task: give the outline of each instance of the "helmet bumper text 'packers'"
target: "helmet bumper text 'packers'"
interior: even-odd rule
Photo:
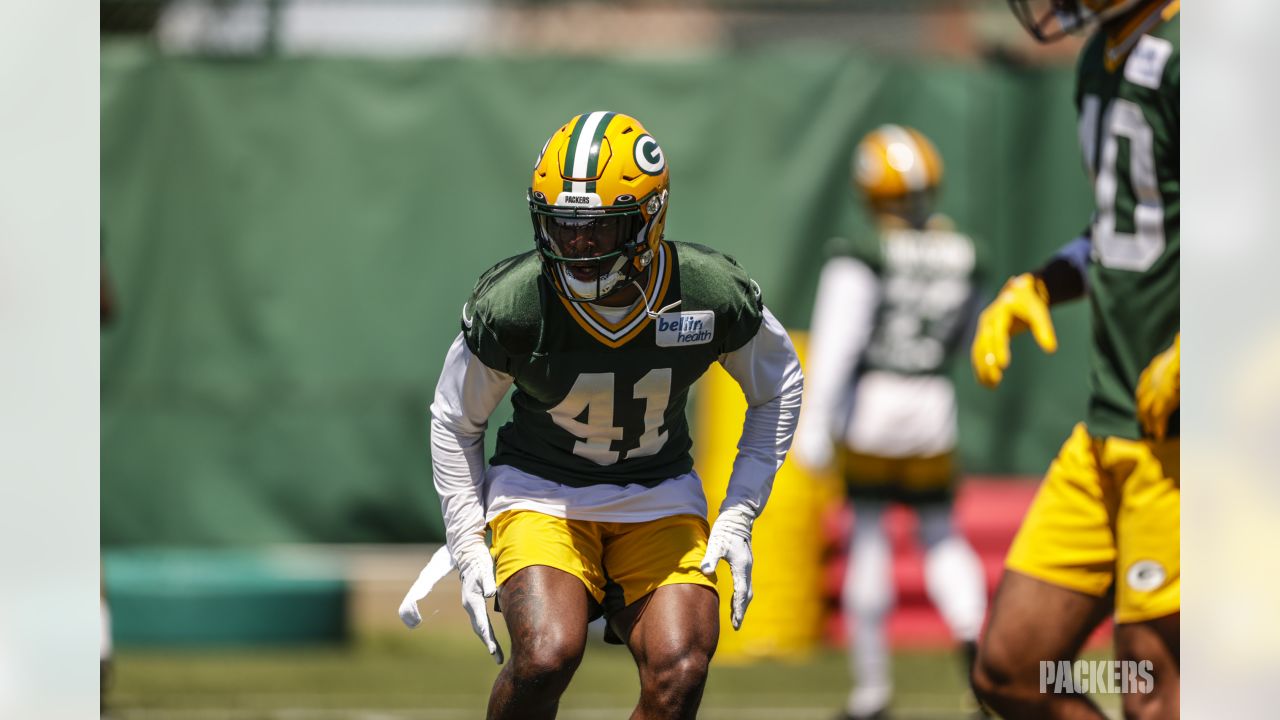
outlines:
[[[598,301],[620,290],[645,272],[663,236],[668,198],[669,175],[663,149],[636,119],[621,113],[598,111],[577,115],[553,133],[536,160],[528,196],[536,247],[542,260],[544,273],[555,291],[572,302]]]
[[[1142,4],[1143,0],[1008,0],[1011,9],[1021,24],[1034,38],[1043,43],[1053,42],[1067,35],[1081,30],[1096,22],[1104,22],[1120,16]]]
[[[917,130],[906,126],[887,124],[874,129],[862,139],[854,152],[852,174],[854,185],[860,190],[875,213],[894,216],[913,226],[922,227],[932,213],[936,190],[941,181],[943,168],[941,156],[931,142]]]

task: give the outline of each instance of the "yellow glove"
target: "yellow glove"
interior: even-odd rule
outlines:
[[[1011,278],[1005,283],[996,299],[981,312],[971,350],[971,360],[978,381],[989,388],[999,384],[1010,361],[1010,337],[1030,329],[1037,344],[1047,353],[1054,353],[1057,348],[1056,334],[1050,317],[1048,292],[1043,281],[1027,272]]]
[[[1180,403],[1180,332],[1171,347],[1155,356],[1140,376],[1136,393],[1138,418],[1144,433],[1162,441],[1167,432],[1167,420]]]

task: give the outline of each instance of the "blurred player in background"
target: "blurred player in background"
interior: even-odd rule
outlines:
[[[952,501],[955,476],[956,399],[946,366],[962,344],[975,310],[975,250],[972,241],[934,209],[943,163],[934,146],[918,130],[887,124],[866,135],[854,152],[853,180],[875,218],[877,234],[860,244],[837,240],[821,273],[809,338],[807,391],[796,446],[798,460],[819,469],[834,464],[844,476],[855,519],[843,596],[844,613],[851,631],[851,660],[854,683],[844,718],[883,718],[891,700],[892,688],[885,625],[893,604],[892,556],[884,521],[889,502],[901,502],[915,508],[925,561],[926,590],[963,649],[968,670],[985,611],[986,591],[980,560],[952,524]]]
[[[738,629],[751,598],[751,532],[790,444],[804,381],[787,333],[762,302],[759,288],[735,261],[707,247],[664,240],[669,172],[659,144],[634,117],[603,111],[578,115],[553,133],[536,160],[529,195],[536,250],[506,259],[483,274],[462,311],[462,331],[449,350],[432,405],[432,458],[436,488],[441,498],[449,550],[461,571],[464,604],[489,652],[503,662],[484,604],[493,595],[511,633],[512,655],[494,683],[488,718],[550,719],[583,656],[589,620],[602,614],[609,620],[606,638],[627,644],[639,668],[641,696],[633,718],[694,718],[720,631],[714,569],[725,558],[733,576],[732,623]],[[708,530],[706,500],[692,465],[685,406],[691,384],[717,361],[740,383],[750,405],[726,497],[713,527]],[[513,384],[514,419],[499,430],[493,462],[486,472],[482,442],[489,416]],[[486,526],[492,530],[492,551],[485,543]]]
[[[1098,26],[1079,59],[1076,95],[1081,145],[1097,203],[1090,227],[1039,270],[1012,277],[981,317],[971,354],[978,380],[994,388],[1010,361],[1009,337],[1029,328],[1043,351],[1057,350],[1049,306],[1088,295],[1092,324],[1091,393],[1085,422],[1078,424],[1055,458],[1010,550],[973,677],[983,701],[1007,718],[1104,718],[1087,696],[1040,692],[1040,661],[1075,658],[1094,626],[1109,613],[1114,613],[1116,659],[1153,662],[1154,689],[1123,694],[1124,713],[1129,718],[1173,718],[1179,714],[1180,506],[1179,435],[1179,25],[1177,0],[1056,0],[1038,10],[1022,0],[1010,0],[1014,12],[1033,36],[1045,42],[1094,22]]]

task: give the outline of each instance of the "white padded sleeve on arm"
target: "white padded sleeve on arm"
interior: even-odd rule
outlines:
[[[448,351],[431,407],[431,454],[435,487],[440,498],[447,539],[456,558],[463,547],[484,542],[484,502],[483,498],[484,458],[484,435],[489,418],[513,382],[512,376],[487,367],[471,353],[461,332]]]
[[[807,344],[804,407],[798,432],[802,437],[811,433],[822,433],[825,439],[841,432],[835,414],[842,404],[852,378],[852,374],[870,338],[879,294],[878,281],[874,273],[865,263],[850,257],[837,257],[827,261],[821,272]]]
[[[739,349],[720,357],[721,364],[743,389],[748,405],[742,433],[721,512],[732,509],[744,513],[753,519],[759,515],[768,499],[774,476],[782,464],[790,446],[800,408],[804,379],[795,350],[786,331],[766,307],[762,323],[755,337]]]

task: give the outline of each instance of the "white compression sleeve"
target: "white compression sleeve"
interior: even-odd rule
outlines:
[[[812,466],[822,466],[830,462],[831,437],[843,435],[843,428],[837,427],[838,420],[835,416],[846,398],[854,370],[870,336],[879,293],[877,277],[865,263],[849,257],[837,257],[828,261],[821,271],[808,340],[804,404],[797,432],[797,452],[805,452],[796,458]]]
[[[742,433],[721,512],[733,508],[753,519],[758,516],[767,501],[775,474],[782,464],[791,443],[800,407],[804,379],[795,350],[786,331],[766,307],[762,323],[756,335],[742,347],[721,357],[721,364],[743,389],[748,405]]]
[[[431,453],[435,488],[441,500],[446,534],[451,549],[457,554],[462,548],[484,541],[484,500],[482,495],[484,472],[484,436],[489,417],[513,382],[512,376],[488,368],[471,353],[460,332],[448,352],[431,407]]]

